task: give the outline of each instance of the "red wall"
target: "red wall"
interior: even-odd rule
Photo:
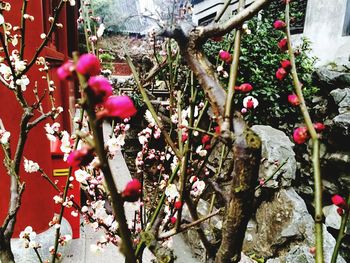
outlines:
[[[29,225],[32,226],[37,233],[41,232],[49,228],[48,224],[54,214],[54,203],[52,198],[56,193],[52,186],[37,173],[28,174],[24,172],[22,161],[20,174],[21,178],[26,184],[26,188],[23,194],[22,205],[19,211],[14,237],[18,237],[19,232]],[[43,125],[51,120],[47,120],[31,130],[25,147],[24,156],[29,159],[39,163],[41,167],[48,175],[52,174],[53,165],[50,150],[50,144],[45,135]],[[7,130],[11,132],[11,145],[13,154],[18,139],[20,118],[21,118],[22,110],[19,106],[13,93],[0,84],[0,116]],[[48,14],[43,10],[49,8],[41,3],[50,1],[28,1],[28,8],[27,13],[35,17],[34,22],[27,22],[25,58],[30,61],[36,49],[41,44],[40,34],[44,31],[46,19],[43,17]],[[69,8],[73,8],[68,5],[60,17],[60,21],[65,27],[56,35],[57,43],[51,44],[45,48],[41,55],[45,57],[55,67],[59,66],[64,61],[68,59],[66,16],[66,12]],[[69,131],[70,129],[70,117],[67,115],[68,109],[74,101],[70,95],[74,94],[73,87],[69,87],[65,84],[57,81],[54,68],[51,73],[52,77],[56,82],[57,88],[55,97],[56,97],[56,106],[63,105],[67,114],[60,117],[55,121],[61,122],[61,127]],[[0,225],[7,214],[9,198],[9,177],[6,172],[1,162],[0,167]],[[35,82],[38,80],[39,94],[46,88],[45,83],[41,78],[42,74],[38,71],[35,65],[32,70],[27,74],[31,82],[24,93],[26,98],[30,102],[34,102],[34,98],[32,90]],[[22,5],[22,1],[11,1],[12,9],[10,13],[4,13],[5,19],[13,25],[20,25],[20,10]],[[45,110],[49,110],[51,107],[48,100],[44,100],[43,103]],[[70,21],[69,30],[74,30],[76,18],[74,21]],[[3,154],[0,150],[0,158],[3,159]],[[70,10],[67,12],[75,13]]]

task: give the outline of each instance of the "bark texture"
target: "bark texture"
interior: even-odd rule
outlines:
[[[248,222],[253,212],[254,189],[258,178],[258,174],[261,152],[261,143],[259,137],[251,130],[245,126],[243,120],[235,121],[235,131],[236,139],[233,145],[234,165],[232,173],[232,181],[230,193],[230,200],[227,206],[222,232],[222,241],[215,259],[215,263],[226,263],[233,262],[235,263],[240,261],[242,246]]]
[[[0,261],[3,263],[14,263],[14,257],[11,249],[10,238],[6,238],[4,232],[3,228],[0,228]]]

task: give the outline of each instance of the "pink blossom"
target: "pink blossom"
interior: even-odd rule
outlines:
[[[235,90],[242,91],[240,92],[246,93],[251,91],[252,89],[253,91],[253,86],[249,83],[242,83],[244,84],[239,85],[241,86],[235,87]]]
[[[295,94],[291,94],[289,95],[288,96],[288,101],[291,105],[296,106],[298,106],[300,103],[298,96]]]
[[[173,216],[173,217],[170,218],[170,220],[171,224],[175,224],[177,220],[177,218]]]
[[[211,137],[210,136],[206,134],[206,136],[205,134],[202,138],[202,144],[205,144],[210,143]]]
[[[178,210],[179,209],[182,207],[182,202],[180,201],[176,201],[174,205],[174,208]]]
[[[82,149],[73,151],[70,153],[67,159],[67,163],[71,166],[75,167],[79,166],[83,166],[87,165],[92,161],[94,157],[92,149],[91,149],[87,147],[83,147]]]
[[[97,116],[98,118],[107,117],[118,117],[122,119],[128,118],[136,114],[137,111],[134,105],[132,100],[127,96],[122,96],[112,95],[114,96],[109,96],[105,102],[103,104],[104,110],[98,112]]]
[[[286,27],[286,25],[284,21],[280,20],[276,20],[273,24],[274,28],[278,30],[280,30]]]
[[[230,63],[232,59],[232,58],[231,54],[227,51],[221,50],[219,52],[219,58],[225,62],[228,63]]]
[[[284,68],[279,68],[276,72],[276,78],[281,81],[282,80],[286,77],[288,73],[287,72]]]
[[[286,38],[283,38],[283,39],[279,41],[278,46],[279,47],[281,51],[286,51],[288,48],[288,43]]]
[[[293,138],[296,144],[302,144],[306,142],[309,138],[309,134],[307,128],[305,127],[299,127],[295,129],[293,133]]]
[[[67,80],[72,78],[73,76],[74,66],[72,61],[68,61],[65,63],[57,69],[57,75],[60,80]]]
[[[313,125],[317,133],[319,133],[323,131],[324,129],[325,131],[326,126],[322,123],[314,123]]]
[[[138,179],[134,179],[129,182],[128,183],[122,193],[122,197],[123,197],[125,201],[132,202],[134,202],[138,200],[140,196],[142,186]]]
[[[344,198],[339,195],[334,195],[332,198],[332,203],[337,206],[345,210],[349,209],[348,208],[348,206]]]
[[[76,71],[81,74],[87,76],[92,76],[99,75],[101,70],[100,62],[98,58],[95,55],[91,54],[83,54],[79,59],[76,65]]]
[[[282,67],[283,68],[287,71],[290,71],[292,67],[291,62],[288,60],[282,60],[280,63]]]
[[[104,77],[100,76],[94,76],[89,78],[88,84],[90,89],[94,95],[94,103],[98,104],[106,101],[108,97],[112,95],[113,94],[112,89],[112,87],[109,81],[109,80]]]

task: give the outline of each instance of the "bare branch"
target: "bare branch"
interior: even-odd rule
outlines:
[[[239,26],[245,21],[251,18],[262,9],[266,5],[273,1],[271,0],[257,0],[248,7],[243,10],[238,14],[237,14],[230,19],[225,22],[217,24],[212,24],[202,27],[197,27],[200,32],[200,38],[202,39],[206,39],[219,36],[222,36],[231,31],[235,28]]]
[[[49,117],[51,117],[55,114],[53,113],[55,112],[52,111],[48,112],[44,114],[43,114],[31,122],[28,123],[27,128],[29,130],[34,127],[38,124],[43,121]]]
[[[160,235],[159,235],[158,239],[160,240],[165,239],[170,237],[188,230],[189,229],[198,225],[203,222],[220,213],[220,210],[218,210],[214,212],[210,214],[209,214],[204,217],[190,223],[181,225],[179,231],[176,231],[176,229],[173,229]]]

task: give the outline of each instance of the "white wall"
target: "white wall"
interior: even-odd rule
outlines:
[[[320,60],[317,64],[326,64],[342,57],[349,58],[350,54],[350,36],[342,36],[347,0],[308,0],[304,32],[304,36],[311,40],[313,52]]]

